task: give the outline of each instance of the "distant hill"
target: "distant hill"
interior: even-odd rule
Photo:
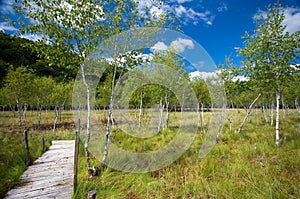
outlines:
[[[46,62],[39,58],[37,53],[32,46],[36,43],[30,40],[13,36],[0,32],[0,87],[2,86],[4,77],[6,76],[9,67],[18,68],[16,67],[24,66],[31,69],[38,76],[51,76],[58,81],[69,81],[70,79],[74,79],[77,73],[78,66],[67,67],[62,65],[58,66],[53,65],[49,66]]]

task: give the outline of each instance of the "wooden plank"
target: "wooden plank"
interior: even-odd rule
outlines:
[[[20,184],[13,189],[8,192],[5,199],[9,199],[40,198],[50,198],[63,199],[72,198],[73,188],[73,170],[74,152],[75,140],[65,140],[63,141],[52,141],[52,145],[47,152],[46,152],[39,158],[27,169],[21,177]]]

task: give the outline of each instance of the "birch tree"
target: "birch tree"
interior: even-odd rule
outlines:
[[[211,101],[209,91],[207,87],[207,85],[204,79],[200,77],[196,77],[192,79],[192,85],[198,101],[198,108],[199,110],[201,106],[201,125],[204,133],[206,130],[206,124],[204,116],[204,108],[209,106],[211,103]]]
[[[90,86],[86,76],[88,72],[83,61],[104,39],[128,29],[132,28],[148,26],[157,26],[162,27],[167,20],[166,16],[159,16],[154,13],[150,13],[150,8],[138,9],[138,2],[134,0],[124,2],[119,0],[100,1],[86,0],[81,1],[63,0],[65,1],[41,0],[30,1],[24,0],[18,0],[16,10],[24,14],[28,20],[19,22],[23,25],[22,33],[28,33],[41,35],[43,39],[41,47],[44,47],[43,43],[48,43],[53,48],[39,48],[37,49],[41,56],[51,64],[70,63],[70,59],[76,61],[72,61],[70,67],[74,67],[74,65],[79,65],[81,78],[86,90],[86,105],[83,107],[87,107],[86,130],[86,138],[84,146],[86,157],[86,167],[88,171],[91,171],[89,150],[91,110],[90,98],[91,94]],[[109,126],[107,126],[107,133],[109,136]],[[114,85],[114,78],[112,81],[112,88]],[[118,67],[115,64],[115,69]]]
[[[51,96],[53,92],[54,87],[56,83],[55,82],[51,77],[40,77],[35,79],[34,80],[34,85],[35,89],[34,90],[35,94],[33,102],[37,105],[34,106],[36,106],[38,114],[38,120],[37,125],[39,129],[41,118],[42,109],[46,107],[46,106],[50,106]]]
[[[66,105],[70,106],[71,102],[70,104],[72,93],[72,82],[68,83],[59,83],[54,86],[50,97],[51,101],[51,104],[54,106],[55,116],[53,127],[53,132],[55,132],[57,120],[61,120],[61,114],[64,109],[64,108]]]
[[[10,106],[9,105],[9,94],[7,90],[8,89],[3,87],[1,88],[0,89],[0,105],[2,108],[2,112],[4,112],[6,107]]]
[[[157,70],[155,75],[158,79],[166,81],[171,81],[163,76],[164,72],[160,71],[165,70],[169,71],[173,70],[177,72],[178,77],[173,77],[175,78],[188,80],[189,78],[188,74],[185,70],[184,67],[183,60],[178,54],[177,50],[172,48],[169,49],[164,52],[156,51],[154,54],[153,59],[153,63],[162,67],[158,70]],[[166,126],[168,129],[169,121],[169,111],[171,99],[172,96],[174,99],[174,94],[169,89],[165,88],[162,87],[160,99],[159,103],[160,111],[159,118],[158,132],[160,131],[161,127]],[[163,116],[163,112],[165,108],[166,112],[166,117],[164,120]],[[181,96],[181,101],[184,101],[184,98],[190,96]],[[183,86],[179,89],[185,90],[184,86],[187,86],[185,85],[181,85]],[[182,107],[184,106],[183,102],[182,104],[181,102]],[[185,91],[181,93],[184,95]],[[174,74],[170,74],[170,76],[172,75]],[[171,78],[171,80],[175,80],[173,79]]]
[[[4,88],[8,91],[7,95],[11,96],[13,101],[15,102],[15,106],[13,106],[13,109],[16,105],[18,113],[18,120],[20,128],[22,125],[22,114],[24,106],[27,106],[30,100],[31,99],[29,99],[32,94],[33,88],[33,81],[34,77],[33,73],[26,68],[24,67],[20,67],[15,70],[11,69],[9,69],[8,73],[4,80]]]
[[[268,90],[273,89],[276,93],[276,146],[279,147],[279,118],[280,114],[279,110],[281,93],[283,88],[288,85],[288,83],[293,77],[295,71],[295,67],[291,67],[291,64],[293,64],[299,56],[299,51],[300,31],[293,33],[287,32],[286,27],[283,23],[285,17],[284,10],[279,3],[278,3],[273,6],[269,6],[265,16],[261,15],[259,19],[256,22],[256,28],[253,34],[245,33],[245,46],[239,51],[239,55],[243,56],[243,75],[256,82],[258,86],[264,90]]]

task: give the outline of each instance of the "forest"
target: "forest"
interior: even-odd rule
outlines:
[[[92,4],[86,3],[85,8],[88,12],[80,13],[81,17],[76,18],[80,11],[68,12],[66,10],[46,7],[50,1],[38,1],[40,6],[49,9],[53,22],[39,10],[26,12],[32,5],[25,0],[18,9],[29,17],[40,21],[38,25],[24,25],[23,31],[42,32],[46,35],[45,40],[33,41],[0,32],[0,152],[0,179],[0,197],[4,196],[8,190],[18,184],[20,176],[27,167],[24,150],[22,132],[29,131],[31,163],[48,149],[52,140],[61,139],[74,139],[77,130],[80,134],[78,185],[72,198],[85,198],[89,191],[96,190],[99,198],[182,198],[234,198],[238,197],[267,198],[298,198],[300,194],[299,180],[300,172],[299,162],[300,146],[300,68],[299,56],[300,30],[293,33],[286,32],[281,22],[285,19],[279,3],[269,7],[267,16],[256,22],[256,28],[253,34],[244,33],[244,47],[238,50],[238,55],[242,57],[241,66],[235,66],[234,57],[227,57],[222,64],[215,66],[217,75],[192,77],[185,69],[184,58],[174,49],[152,52],[151,58],[144,59],[140,56],[145,49],[128,51],[121,34],[124,30],[133,29],[129,36],[137,40],[151,37],[159,32],[155,29],[139,32],[140,27],[168,27],[175,30],[178,22],[173,16],[166,16],[149,19],[128,11],[137,7],[134,0],[130,5],[120,2],[102,5],[104,12],[94,13]],[[184,149],[179,158],[174,153],[174,161],[166,166],[158,169],[144,164],[152,158],[142,161],[117,153],[114,147],[118,147],[129,153],[146,154],[170,145],[174,147],[167,150],[174,151]],[[111,53],[109,58],[90,60],[88,54],[92,53],[99,44],[109,46],[107,52]],[[170,160],[161,156],[159,162],[163,165]],[[108,36],[118,34],[121,41],[115,42],[115,38]],[[79,2],[74,2],[74,8],[84,6]],[[109,20],[100,20],[105,16],[110,16]],[[147,67],[150,62],[157,67]],[[58,15],[63,15],[67,19],[63,20]],[[164,85],[173,84],[172,89]],[[97,65],[106,66],[99,69]],[[155,80],[147,79],[147,75]],[[117,89],[121,84],[122,90]],[[130,162],[136,163],[133,167]],[[123,21],[125,15],[127,20]]]

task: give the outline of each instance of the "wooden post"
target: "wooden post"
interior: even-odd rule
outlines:
[[[93,191],[89,191],[88,195],[88,199],[96,199],[96,194],[97,194],[95,190],[91,190]]]
[[[26,159],[25,163],[27,167],[28,166],[31,164],[30,155],[29,147],[28,142],[28,131],[26,130],[24,130],[24,135],[25,149],[26,155]]]
[[[45,144],[44,133],[42,136],[42,151],[45,152],[45,147],[46,149]]]
[[[77,188],[77,182],[78,166],[78,159],[79,145],[80,129],[80,119],[78,119],[78,129],[76,130],[75,141],[75,146],[74,163],[74,172],[73,187],[73,191],[75,192]]]

